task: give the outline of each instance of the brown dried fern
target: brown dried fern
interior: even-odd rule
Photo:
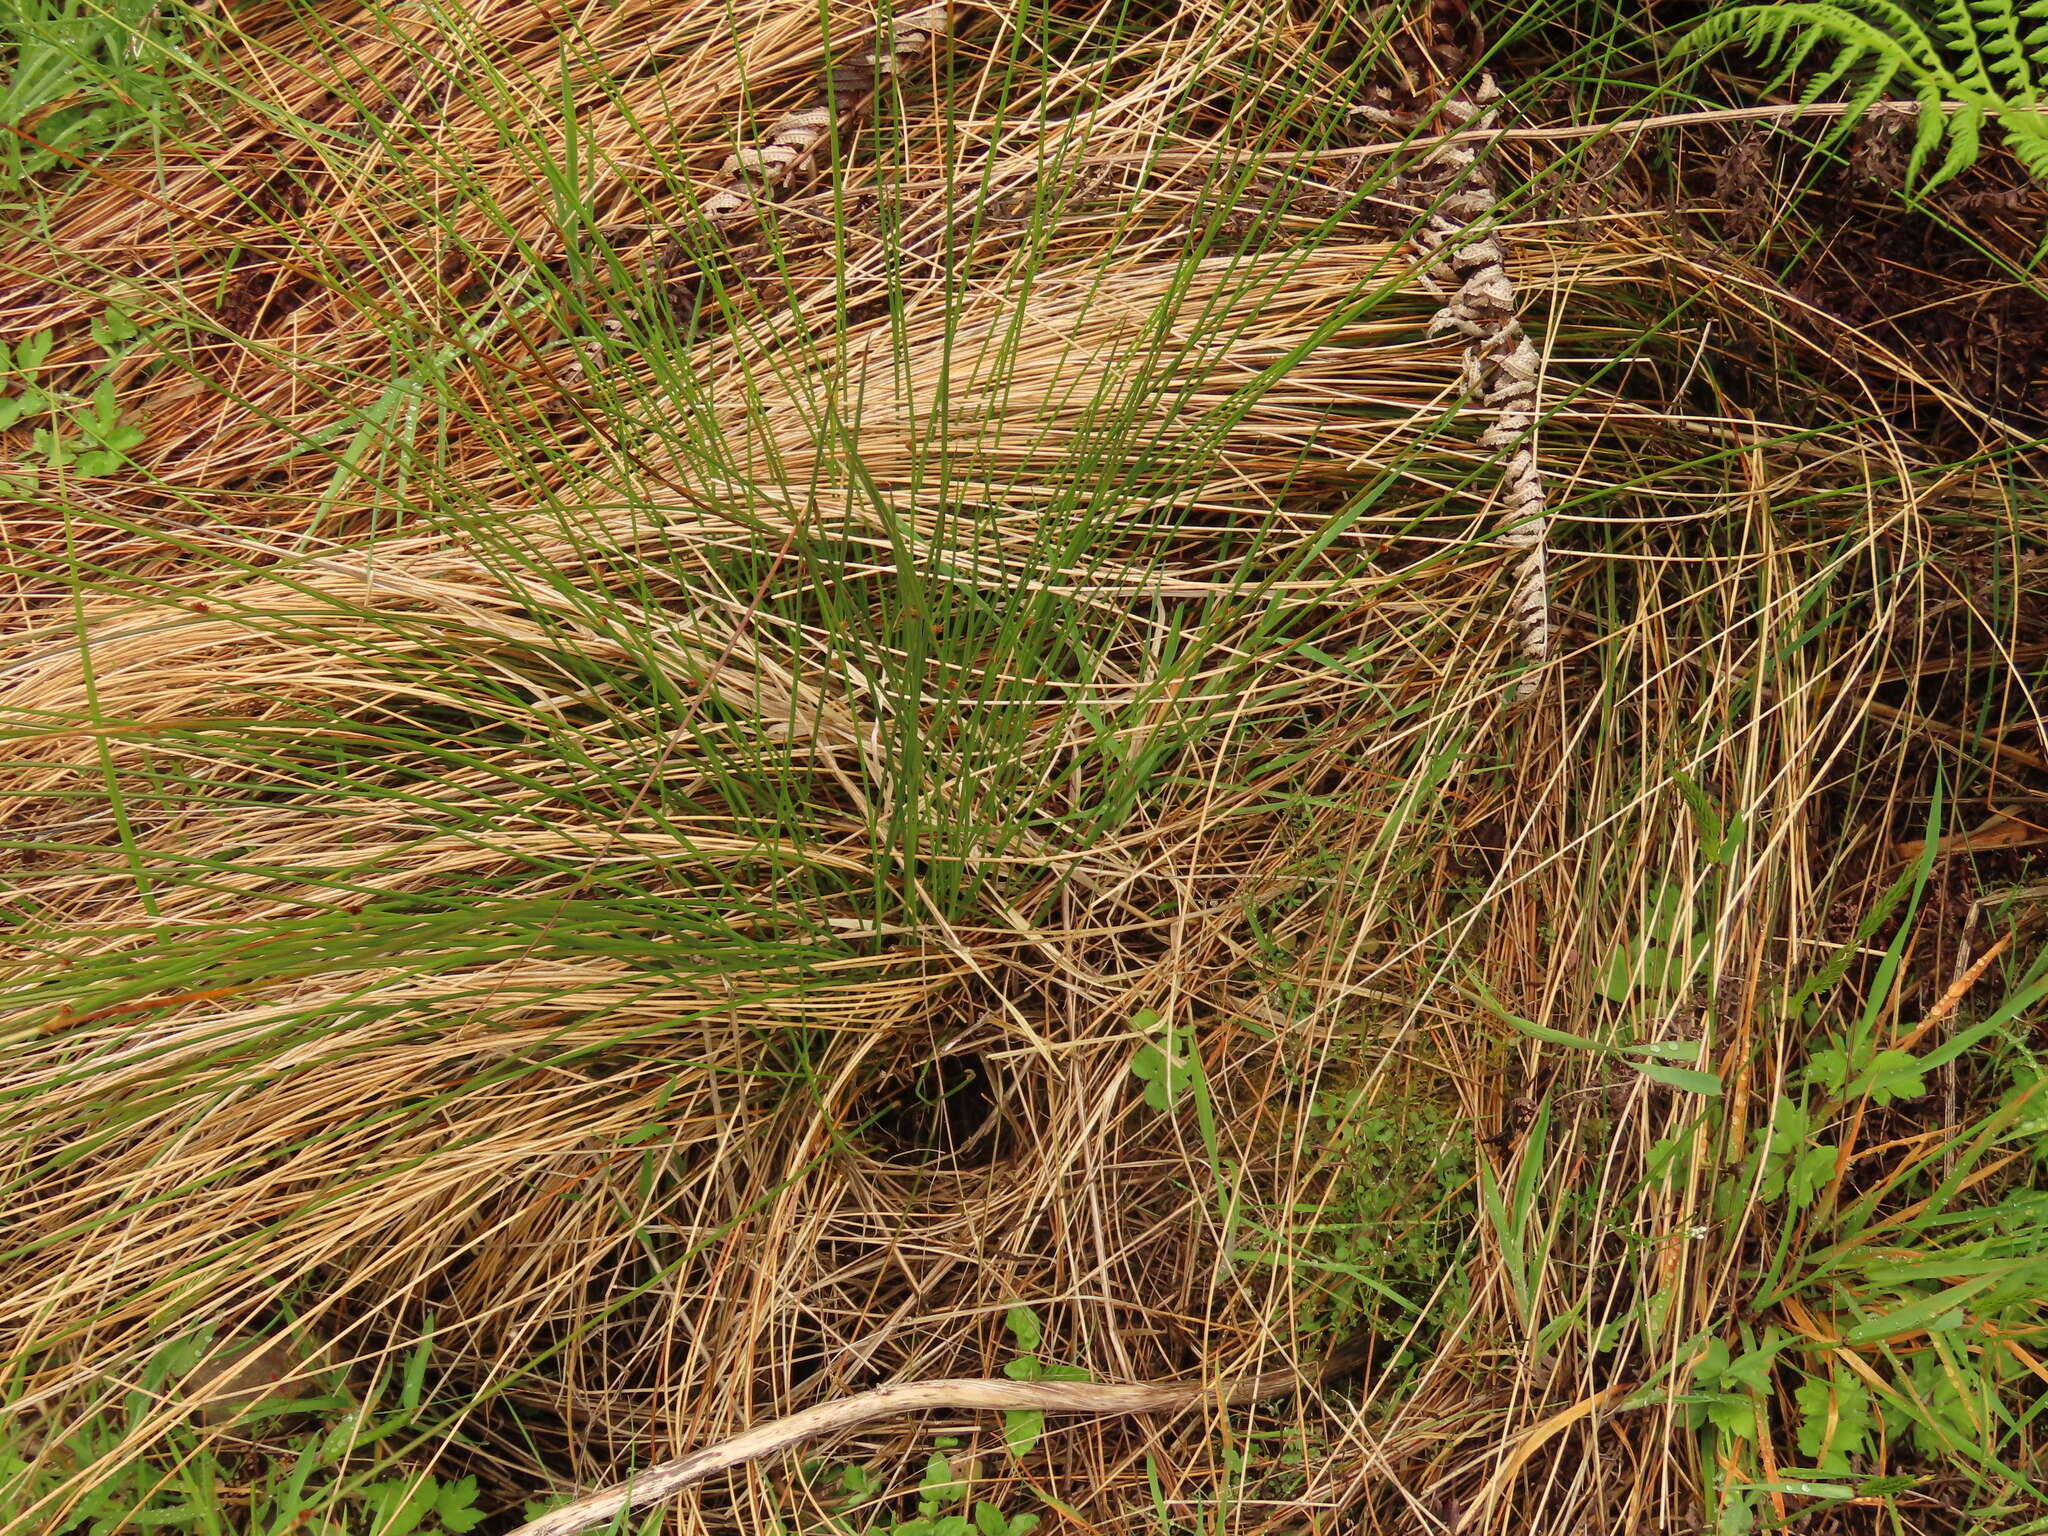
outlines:
[[[1480,445],[1499,458],[1505,521],[1499,540],[1513,552],[1513,583],[1508,606],[1530,667],[1517,686],[1516,698],[1528,697],[1550,652],[1547,495],[1535,448],[1543,360],[1517,317],[1517,291],[1494,220],[1497,202],[1484,142],[1455,138],[1434,146],[1400,182],[1427,210],[1414,241],[1425,279],[1435,286],[1430,270],[1440,258],[1458,281],[1428,328],[1431,335],[1453,333],[1465,339],[1464,371],[1467,387],[1494,418],[1481,434]],[[1453,134],[1495,127],[1500,90],[1490,72],[1480,71],[1474,86],[1450,91],[1440,103],[1440,114]],[[1390,114],[1370,111],[1379,120],[1391,121]]]
[[[784,114],[768,126],[755,144],[741,144],[722,162],[717,183],[702,190],[697,209],[714,234],[711,256],[677,232],[662,263],[665,281],[672,283],[692,264],[737,261],[741,271],[764,264],[769,252],[762,238],[735,247],[733,239],[760,221],[775,193],[811,164],[836,133],[843,138],[872,109],[880,84],[926,52],[952,28],[949,3],[923,6],[883,21],[875,45],[850,61],[828,67],[822,92],[801,108]],[[603,347],[595,338],[586,338],[575,343],[576,359],[570,366],[570,377],[585,375],[602,361]],[[625,331],[622,321],[609,319],[599,323],[616,341]]]
[[[803,108],[780,117],[763,132],[757,145],[740,145],[721,167],[723,184],[705,193],[699,208],[714,226],[728,226],[757,218],[770,195],[812,161],[836,130],[844,134],[872,105],[881,82],[919,57],[951,29],[950,7],[943,3],[921,7],[885,21],[875,46],[850,63],[834,65],[828,71],[823,92]]]

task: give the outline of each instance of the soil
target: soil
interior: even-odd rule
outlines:
[[[1722,207],[1716,241],[1736,250],[1769,234],[1768,260],[1786,293],[1807,313],[1790,317],[1840,363],[1834,387],[1875,399],[1898,426],[1943,452],[1966,451],[1987,435],[1987,415],[2031,435],[2048,424],[2048,300],[2015,275],[2035,266],[2048,234],[2048,189],[2037,186],[2004,151],[1988,152],[1978,164],[1920,201],[1905,195],[1908,145],[1898,119],[1879,119],[1852,134],[1844,155],[1813,170],[1790,163],[1784,139],[1759,128],[1735,135],[1707,173],[1712,184],[1701,189]],[[1790,220],[1782,218],[1785,190],[1802,184]]]

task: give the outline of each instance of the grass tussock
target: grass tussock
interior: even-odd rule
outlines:
[[[1826,197],[1803,190],[1729,240],[1713,128],[1494,148],[1522,322],[1545,356],[1537,460],[1550,494],[1554,660],[1519,660],[1493,461],[1409,242],[1422,214],[1366,104],[1431,92],[1411,26],[1367,7],[967,6],[743,226],[702,216],[727,156],[878,45],[859,6],[266,5],[100,18],[15,126],[52,150],[9,170],[7,575],[16,599],[0,653],[5,895],[6,1530],[508,1530],[542,1501],[801,1406],[882,1382],[965,1375],[1222,1378],[1369,1336],[1372,1369],[1294,1404],[1126,1421],[902,1422],[709,1484],[648,1529],[939,1533],[947,1524],[1253,1532],[1762,1529],[2021,1530],[2044,1518],[2039,944],[2041,517],[2029,433],[1879,338],[1851,350],[1793,280]],[[1494,67],[1530,126],[1714,106],[1654,77],[1641,35],[1560,4],[1495,28]]]

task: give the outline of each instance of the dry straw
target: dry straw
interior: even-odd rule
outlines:
[[[1695,1229],[1708,1197],[1637,1177],[1688,1107],[1532,1049],[1481,1000],[1573,1030],[1607,1006],[1588,980],[1666,884],[1695,882],[1687,797],[1641,764],[1676,760],[1746,818],[1717,963],[1736,992],[1815,944],[1855,840],[1823,839],[1840,761],[1929,591],[1914,450],[1865,429],[1672,414],[1664,392],[1734,327],[1805,357],[1813,342],[1771,319],[1765,275],[1704,254],[1643,208],[1515,229],[1515,287],[1502,286],[1487,155],[1445,169],[1433,227],[1464,298],[1430,294],[1394,231],[1299,171],[1341,159],[1346,77],[1308,6],[1051,7],[1055,35],[899,22],[869,54],[879,92],[872,132],[833,168],[772,128],[730,194],[775,199],[777,283],[714,296],[694,331],[626,331],[580,379],[552,359],[716,192],[744,103],[810,133],[826,51],[813,3],[629,1],[583,11],[497,0],[458,12],[369,7],[309,47],[305,7],[241,7],[187,137],[112,164],[6,249],[10,327],[58,329],[53,380],[99,366],[86,323],[111,300],[174,320],[115,367],[123,408],[149,428],[133,472],[40,487],[6,515],[17,601],[0,676],[11,736],[0,816],[19,854],[6,964],[10,1259],[0,1333],[36,1433],[112,1410],[161,1339],[206,1322],[230,1336],[291,1312],[368,1379],[431,1333],[439,1460],[508,1511],[875,1385],[984,1376],[1016,1355],[1002,1318],[1029,1302],[1056,1357],[1118,1382],[1239,1380],[1345,1308],[1370,1313],[1398,1360],[1355,1412],[1266,1407],[1317,1452],[1231,1510],[1238,1529],[1673,1529],[1689,1516],[1662,1422],[1611,1415],[1614,1361],[1654,1363],[1740,1300]],[[1504,710],[1496,553],[1466,494],[1504,458],[1517,509],[1542,485],[1589,532],[1569,582],[1628,584],[1620,618],[1545,674],[1600,698],[1555,739]],[[1157,1506],[1198,1521],[1235,1476],[1211,1391],[1175,1413],[1062,1427],[1024,1468],[988,1472],[1021,1511],[1026,1480],[1107,1530]],[[27,1521],[58,1529],[111,1469],[179,1443],[176,1380],[90,1465],[39,1450]],[[824,1517],[788,1466],[766,1461],[676,1506],[691,1536]],[[931,1425],[878,1422],[832,1449],[894,1491],[917,1485]],[[1517,303],[1572,357],[1638,359],[1627,374],[1551,385],[1539,441]],[[1479,1157],[1497,1186],[1524,1179],[1559,1246],[1518,1252],[1471,1207]],[[992,1121],[940,1136],[918,1096],[938,1068],[978,1074]],[[1208,1108],[1148,1103],[1140,1050],[1198,1049]],[[1351,1288],[1345,1242],[1419,1256],[1388,1297]],[[1512,1100],[1553,1090],[1549,1156],[1522,1165]],[[1531,539],[1511,607],[1525,645],[1542,634],[1541,541]],[[1716,296],[1715,331],[1647,325],[1676,289]],[[1855,599],[1864,618],[1809,645],[1811,614]],[[1475,446],[1456,407],[1473,388],[1496,418]],[[1555,1154],[1582,1133],[1612,1150],[1605,1166]],[[1676,1298],[1656,1319],[1627,1311],[1628,1287]],[[829,35],[863,38],[873,13],[844,5]],[[1960,475],[1945,506],[2003,505]]]

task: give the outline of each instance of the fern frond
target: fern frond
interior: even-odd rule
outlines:
[[[1860,43],[1848,42],[1839,48],[1832,62],[1825,68],[1815,73],[1799,93],[1800,103],[1808,105],[1815,103],[1853,72],[1872,51]],[[1894,58],[1888,60],[1880,53],[1880,69],[1888,61],[1896,72],[1898,61]]]
[[[1901,70],[1947,74],[1934,40],[1916,17],[1890,0],[1850,0],[1850,4],[1836,4],[1822,3],[1741,4],[1714,11],[1677,39],[1674,52],[1707,51],[1733,46],[1747,47],[1779,71],[1774,87],[1799,71],[1818,48],[1831,43],[1838,52],[1830,71],[1845,71],[1866,56]],[[1852,55],[1845,67],[1842,54]]]
[[[1823,142],[1834,142],[1851,131],[1895,85],[1909,90],[1920,107],[1906,181],[1924,193],[1959,174],[1980,156],[1985,124],[1995,117],[2014,153],[2032,174],[2048,176],[2048,118],[2039,105],[2048,81],[2048,0],[1934,0],[1930,24],[1894,0],[1792,0],[1788,3],[1723,5],[1677,38],[1676,53],[1746,47],[1778,72],[1769,90],[1804,75],[1797,99],[1809,105],[1847,84],[1845,111]]]
[[[2009,101],[2032,102],[2038,95],[2036,76],[2026,44],[2026,28],[2010,0],[1970,0],[1977,42],[1987,71],[2003,82],[1998,92]]]
[[[1861,43],[1844,43],[1835,52],[1835,61],[1808,80],[1798,95],[1803,106],[1811,106],[1841,82],[1871,51]],[[1782,83],[1796,73],[1796,64],[1805,60],[1803,52],[1796,63],[1789,63],[1779,77]]]
[[[1769,63],[1776,63],[1795,27],[1809,39],[1809,47],[1824,34],[1804,25],[1799,17],[1789,14],[1790,8],[1756,4],[1730,6],[1710,13],[1675,39],[1672,51],[1674,58],[1689,52],[1711,52],[1737,45],[1755,51]]]
[[[1957,175],[1974,163],[1981,152],[1982,128],[1987,116],[1985,107],[1979,103],[1966,101],[1948,113],[1946,125],[1950,148],[1942,163],[1924,185],[1923,190],[1930,190]],[[1929,109],[1923,105],[1922,116],[1926,115]]]
[[[1967,93],[1997,99],[2000,93],[1978,24],[1978,18],[1972,14],[1971,0],[1943,0],[1936,12],[1935,30],[1943,37],[1947,50],[1956,60],[1952,71]]]
[[[1920,106],[1916,121],[1915,140],[1904,176],[1909,187],[1917,182],[1928,160],[1949,131],[1942,91],[1924,78],[1914,83],[1915,94]]]
[[[1864,119],[1875,104],[1884,97],[1905,66],[1895,59],[1888,58],[1879,61],[1847,100],[1843,117],[1823,142],[1832,143],[1846,137],[1857,123]]]
[[[1842,0],[1842,4],[1831,8],[1853,11],[1863,23],[1891,41],[1910,63],[1932,70],[1943,68],[1941,53],[1936,41],[1919,15],[1894,0]]]
[[[2029,174],[2048,182],[2048,116],[2037,110],[2007,113],[2001,123],[2005,143]]]
[[[1833,44],[1845,52],[1854,47],[1859,54],[1864,51],[1850,40],[1814,27],[1787,40],[1782,34],[1777,43],[1763,55],[1766,62],[1778,64],[1778,71],[1766,85],[1766,90],[1775,90],[1785,85],[1805,67],[1809,58],[1824,45]]]

